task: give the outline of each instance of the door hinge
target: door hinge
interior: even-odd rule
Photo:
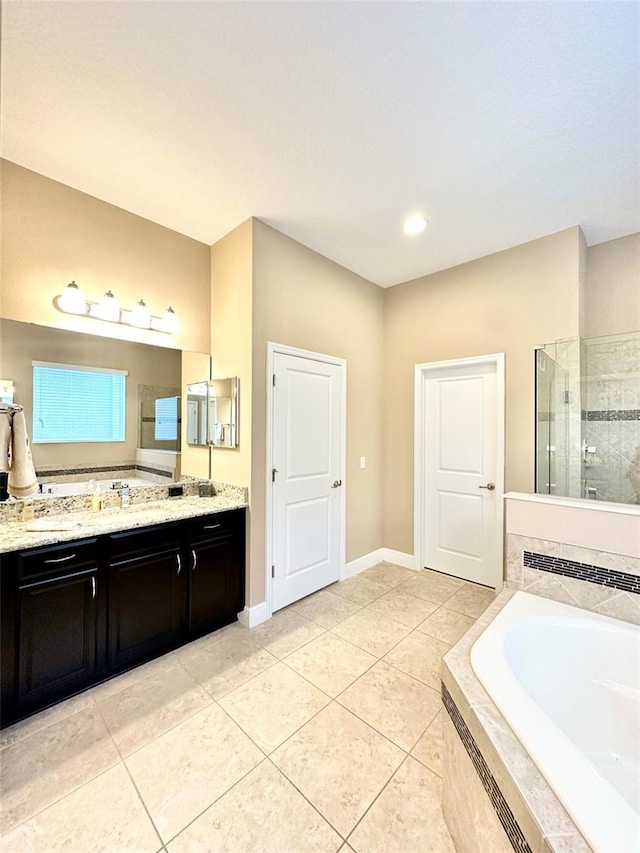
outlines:
[[[271,574],[272,578],[275,578],[275,567],[276,566],[272,565],[271,570]]]
[[[278,469],[274,468],[272,470],[272,483],[276,481],[275,480],[276,474]]]
[[[276,384],[276,377],[275,372],[272,376],[272,384],[275,388]]]

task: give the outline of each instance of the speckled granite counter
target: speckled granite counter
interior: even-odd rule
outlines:
[[[221,488],[215,497],[191,497],[173,498],[134,504],[127,508],[111,507],[98,512],[84,511],[41,516],[33,522],[3,522],[0,528],[0,554],[20,549],[36,547],[95,536],[107,533],[159,524],[247,506],[246,490],[239,487]],[[68,529],[40,531],[32,528],[45,523],[53,527],[57,524]]]

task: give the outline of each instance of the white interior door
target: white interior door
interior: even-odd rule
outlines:
[[[495,362],[446,366],[426,372],[424,386],[424,483],[423,554],[424,566],[474,582],[496,587],[502,579],[502,496],[501,447],[502,427],[499,421],[502,405],[497,396],[497,368]]]
[[[302,357],[275,352],[273,356],[274,386],[272,400],[272,560],[272,611],[277,610],[339,579],[342,506],[344,488],[342,482],[343,368],[339,365]]]

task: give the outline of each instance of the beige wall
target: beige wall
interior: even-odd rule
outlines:
[[[348,561],[382,547],[382,440],[381,419],[384,391],[381,380],[383,365],[383,290],[258,221],[253,221],[253,444],[251,510],[252,520],[250,605],[264,601],[264,564],[265,512],[266,346],[269,341],[341,357],[347,359],[347,417],[346,544]],[[367,456],[367,469],[359,469],[359,456]]]
[[[582,335],[588,337],[640,331],[640,232],[632,235],[590,247],[587,251],[587,266],[585,310],[586,316]]]
[[[32,361],[50,361],[55,363],[110,368],[129,371],[126,382],[127,396],[125,442],[31,444],[35,466],[57,466],[119,463],[135,460],[139,433],[138,410],[138,385],[180,387],[181,353],[170,349],[108,339],[30,324],[0,319],[0,377],[14,380],[16,401],[24,406],[31,435],[32,395]]]
[[[168,347],[204,352],[209,352],[210,277],[209,247],[196,241],[7,161],[0,161],[1,215],[0,317]],[[110,287],[122,304],[130,306],[143,297],[154,314],[162,314],[170,303],[178,315],[181,327],[177,334],[167,335],[66,315],[56,310],[51,300],[74,278],[89,298],[97,299]]]
[[[580,231],[578,227],[385,290],[384,428],[385,444],[384,475],[380,482],[384,496],[384,547],[413,554],[414,366],[419,363],[497,352],[506,352],[506,490],[533,491],[534,461],[534,347],[561,338],[579,335]]]

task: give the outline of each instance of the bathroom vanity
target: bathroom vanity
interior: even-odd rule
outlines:
[[[163,501],[136,514],[125,511],[82,515],[88,523],[64,534],[23,532],[24,525],[5,525],[15,529],[12,548],[0,554],[1,617],[1,668],[0,723],[3,727],[101,681],[236,620],[244,605],[245,575],[245,506],[229,506],[229,502],[195,498],[181,502]]]

